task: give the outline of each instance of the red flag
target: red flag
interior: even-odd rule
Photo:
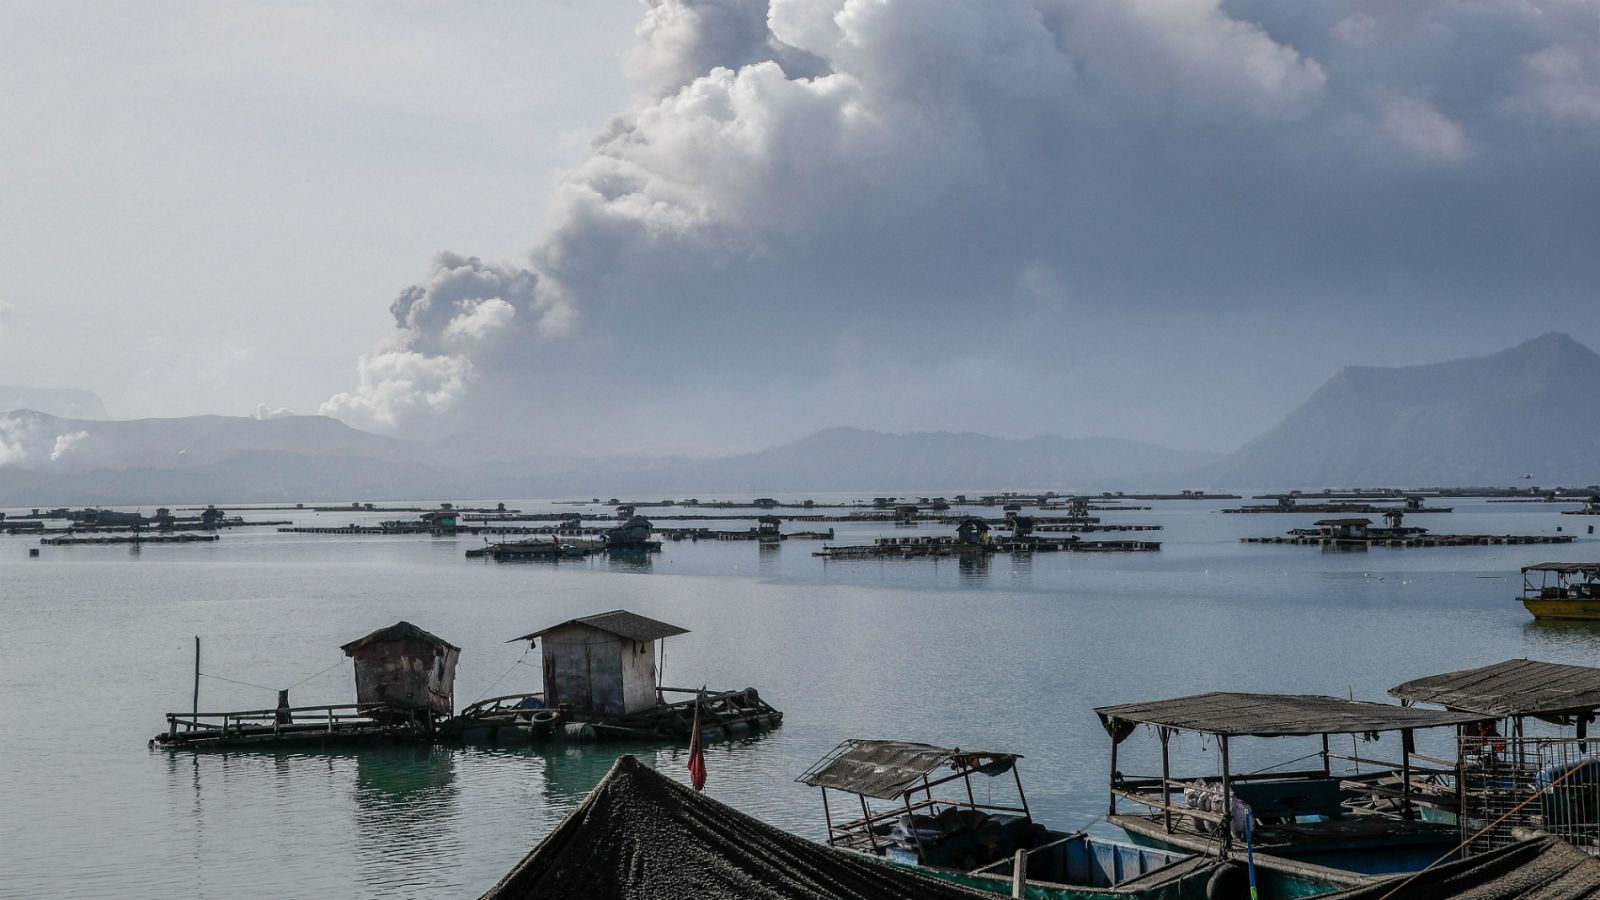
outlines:
[[[707,775],[702,744],[701,711],[701,696],[697,695],[693,722],[693,726],[687,766],[691,777],[691,782],[696,791],[703,791]]]

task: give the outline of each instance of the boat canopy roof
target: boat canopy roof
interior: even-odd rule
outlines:
[[[1095,710],[1106,730],[1120,743],[1137,724],[1158,725],[1176,730],[1223,736],[1250,736],[1271,737],[1334,734],[1363,734],[1458,725],[1481,720],[1482,716],[1453,712],[1434,711],[1366,701],[1349,700],[1326,696],[1213,692],[1180,698],[1103,707]]]
[[[509,643],[527,640],[531,641],[551,631],[573,625],[583,625],[640,643],[644,643],[672,636],[689,633],[688,629],[662,622],[625,610],[619,609],[588,616],[571,619],[507,641]]]
[[[997,775],[1009,771],[1020,755],[1011,753],[971,752],[914,742],[851,739],[842,743],[796,780],[800,783],[823,788],[832,788],[884,800],[899,799],[906,791],[922,787],[926,776],[943,767],[949,767],[954,774],[974,772],[989,775]]]
[[[1408,703],[1432,703],[1454,710],[1497,716],[1554,715],[1589,712],[1600,708],[1600,668],[1520,659],[1512,659],[1483,667],[1435,675],[1410,681],[1390,689],[1388,694]]]
[[[826,846],[786,832],[753,818],[648,767],[631,756],[622,756],[586,799],[483,896],[483,900],[566,897],[615,897],[633,900],[813,900],[981,900],[995,896],[862,855]]]
[[[1373,521],[1369,518],[1331,518],[1316,521],[1313,525],[1322,526],[1344,526],[1371,525]]]
[[[1553,836],[1543,835],[1482,854],[1410,875],[1401,875],[1338,892],[1320,895],[1321,900],[1396,900],[1468,898],[1472,900],[1508,900],[1531,897],[1571,900],[1600,897],[1600,860]]]
[[[1532,571],[1538,571],[1555,572],[1565,574],[1578,574],[1591,575],[1600,574],[1600,563],[1570,563],[1547,562],[1523,567],[1521,571],[1525,573]]]

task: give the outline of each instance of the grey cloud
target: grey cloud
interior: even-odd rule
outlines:
[[[1230,350],[1301,338],[1330,306],[1392,329],[1505,326],[1492,302],[1509,294],[1534,298],[1535,330],[1592,325],[1600,183],[1592,174],[1600,132],[1595,9],[1556,1],[1513,4],[1311,2],[1282,4],[1204,0],[769,0],[655,0],[649,6],[632,61],[654,96],[617,118],[555,193],[554,226],[519,264],[493,264],[449,255],[393,305],[398,331],[362,360],[359,388],[330,400],[324,411],[387,427],[483,427],[549,436],[580,424],[592,440],[695,432],[714,442],[843,422],[1081,433],[1108,431],[1181,443],[1204,419],[1186,338],[1231,341]],[[1135,332],[1166,342],[1125,386],[1177,385],[1155,423],[1097,427],[1120,407],[1081,386],[1126,356],[1116,345]],[[997,411],[992,398],[1022,389],[1030,402]],[[1216,375],[1210,390],[1245,383],[1238,371]]]

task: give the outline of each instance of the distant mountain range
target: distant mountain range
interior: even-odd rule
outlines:
[[[424,498],[491,499],[603,495],[645,497],[826,491],[943,492],[1013,489],[1084,491],[1125,488],[1312,488],[1342,486],[1510,485],[1531,473],[1537,483],[1579,485],[1600,482],[1600,422],[1593,413],[1600,394],[1600,356],[1566,335],[1549,334],[1492,356],[1404,368],[1346,368],[1272,429],[1226,457],[1107,438],[999,438],[969,433],[888,434],[849,428],[831,428],[776,448],[717,459],[537,456],[493,439],[466,437],[434,442],[406,441],[363,432],[326,417],[294,416],[261,419],[217,416],[103,422],[26,410],[0,413],[0,505],[287,502]]]
[[[1565,334],[1551,333],[1489,356],[1398,368],[1348,367],[1337,374],[1279,424],[1228,456],[1194,474],[1199,483],[1251,487],[1511,485],[1529,473],[1539,485],[1600,483],[1600,355]]]
[[[92,423],[20,410],[0,415],[0,506],[94,503],[112,505],[165,502],[233,502],[445,497],[506,498],[606,494],[754,493],[839,490],[882,491],[1081,487],[1166,480],[1216,458],[1215,454],[1176,451],[1120,439],[1040,437],[1018,441],[964,433],[889,434],[846,428],[830,429],[773,449],[719,459],[583,458],[521,455],[502,444],[468,438],[437,442],[403,441],[359,431],[327,417],[246,418],[213,416]]]
[[[0,412],[25,409],[73,419],[105,420],[110,418],[101,399],[92,391],[77,389],[37,388],[0,385]]]

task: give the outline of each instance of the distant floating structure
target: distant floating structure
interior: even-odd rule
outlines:
[[[1285,536],[1245,537],[1240,540],[1246,543],[1306,545],[1353,549],[1377,546],[1399,548],[1487,545],[1550,544],[1573,542],[1572,535],[1464,535],[1432,534],[1425,528],[1403,525],[1405,511],[1394,509],[1384,512],[1385,526],[1375,526],[1370,518],[1333,518],[1316,521],[1313,528],[1293,528]]]

